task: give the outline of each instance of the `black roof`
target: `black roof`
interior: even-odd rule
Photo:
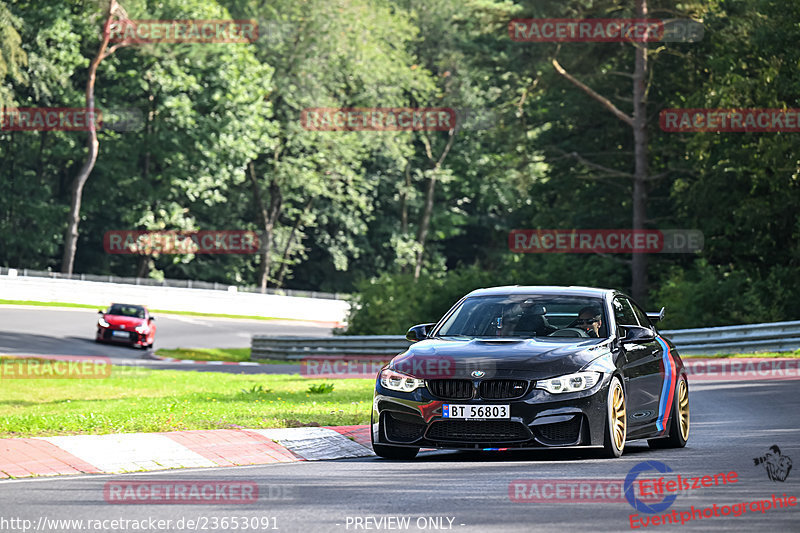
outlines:
[[[477,289],[469,293],[468,296],[509,295],[547,295],[570,296],[580,296],[602,298],[618,292],[612,289],[597,288],[593,287],[569,286],[526,286],[515,285],[511,286],[503,286]]]

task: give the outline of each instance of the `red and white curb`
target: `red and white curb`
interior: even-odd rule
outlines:
[[[369,426],[316,427],[279,429],[205,430],[153,433],[112,434],[0,439],[0,479],[86,473],[121,473],[182,468],[235,466],[362,457],[374,455],[370,446]]]

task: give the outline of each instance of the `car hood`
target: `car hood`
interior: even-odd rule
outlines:
[[[146,321],[140,318],[134,317],[107,314],[103,317],[110,325],[131,327],[132,328],[144,324]]]
[[[494,378],[542,379],[578,371],[598,357],[609,354],[610,339],[577,339],[570,341],[563,339],[443,339],[437,338],[424,340],[411,345],[407,351],[394,358],[391,363],[392,368],[421,379],[452,378],[487,379]]]

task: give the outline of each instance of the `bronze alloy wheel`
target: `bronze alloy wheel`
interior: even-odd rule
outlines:
[[[688,440],[689,429],[690,425],[690,416],[689,405],[688,388],[685,380],[681,379],[679,383],[678,392],[678,405],[679,427],[683,441]]]
[[[622,450],[624,446],[626,438],[626,411],[625,406],[624,393],[621,385],[616,380],[612,394],[611,416],[612,426],[612,435],[617,449]],[[688,430],[688,410],[687,412],[687,432]],[[688,395],[687,397],[687,410],[688,408]]]
[[[690,426],[690,414],[688,384],[685,377],[679,377],[673,396],[673,411],[669,421],[666,435],[649,439],[648,442],[651,448],[681,448],[686,445],[688,438]]]

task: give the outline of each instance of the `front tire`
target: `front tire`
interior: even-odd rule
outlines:
[[[602,456],[608,458],[617,458],[622,455],[626,441],[627,433],[627,426],[626,403],[625,393],[619,377],[613,377],[609,386],[607,400],[607,413],[604,437],[604,443]]]
[[[395,446],[375,443],[373,433],[371,428],[370,432],[371,442],[374,453],[378,456],[383,458],[397,460],[407,460],[414,459],[421,448]]]
[[[673,414],[669,426],[669,432],[666,438],[652,439],[648,440],[648,445],[652,448],[656,449],[675,448],[684,448],[688,440],[690,421],[690,416],[688,390],[688,386],[686,378],[680,378],[675,391],[673,402]]]

